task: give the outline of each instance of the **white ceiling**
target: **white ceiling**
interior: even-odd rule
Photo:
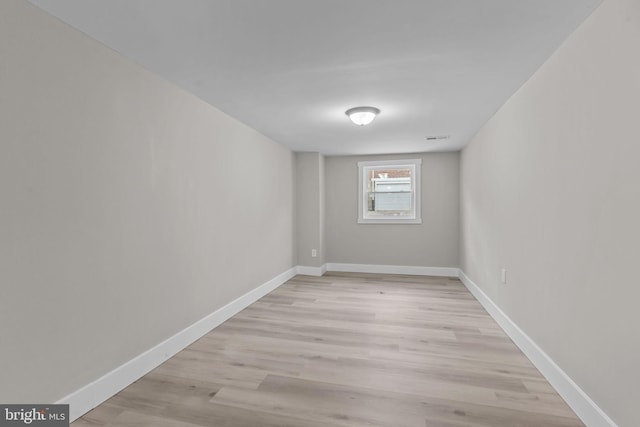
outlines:
[[[516,91],[591,12],[601,0],[145,0],[29,0],[50,13],[284,145],[296,151],[318,151],[329,155],[395,153],[459,150],[486,121]],[[378,107],[382,112],[372,125],[357,128],[343,113],[349,108],[362,105]],[[449,140],[426,142],[426,135],[450,135]]]

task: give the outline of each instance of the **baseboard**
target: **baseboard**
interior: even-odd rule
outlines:
[[[70,405],[70,422],[75,420],[111,397],[213,329],[237,313],[295,276],[298,270],[294,267],[277,276],[212,313],[183,330],[91,383],[63,398],[56,403]]]
[[[297,274],[303,275],[314,276],[321,276],[327,271],[326,266],[327,268],[327,264],[323,264],[323,265],[319,267],[305,266],[300,266],[300,265],[296,267],[297,271]]]
[[[467,288],[513,341],[530,360],[562,397],[587,427],[618,427],[605,413],[547,354],[498,307],[461,269],[458,276]]]
[[[392,274],[420,275],[431,276],[435,276],[458,277],[459,268],[443,267],[402,266],[389,265],[354,264],[337,263],[326,263],[326,271],[344,272],[367,273]]]

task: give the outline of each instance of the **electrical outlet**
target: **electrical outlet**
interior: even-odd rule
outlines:
[[[501,280],[503,284],[506,284],[507,282],[507,270],[503,268],[501,271]]]
[[[311,256],[313,257],[317,257],[317,251],[316,249],[312,249],[311,252]]]

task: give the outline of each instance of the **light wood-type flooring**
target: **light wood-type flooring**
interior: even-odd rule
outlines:
[[[453,278],[368,274],[330,273],[322,277],[297,276],[229,320],[151,372],[72,424],[73,427],[102,426],[192,427],[197,426],[249,427],[387,426],[392,427],[517,427],[584,426],[579,419],[459,281]]]

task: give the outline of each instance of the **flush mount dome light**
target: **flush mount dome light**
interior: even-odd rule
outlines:
[[[362,126],[369,124],[375,119],[376,115],[380,113],[380,110],[374,107],[356,107],[348,110],[345,113],[351,120],[355,125]]]

